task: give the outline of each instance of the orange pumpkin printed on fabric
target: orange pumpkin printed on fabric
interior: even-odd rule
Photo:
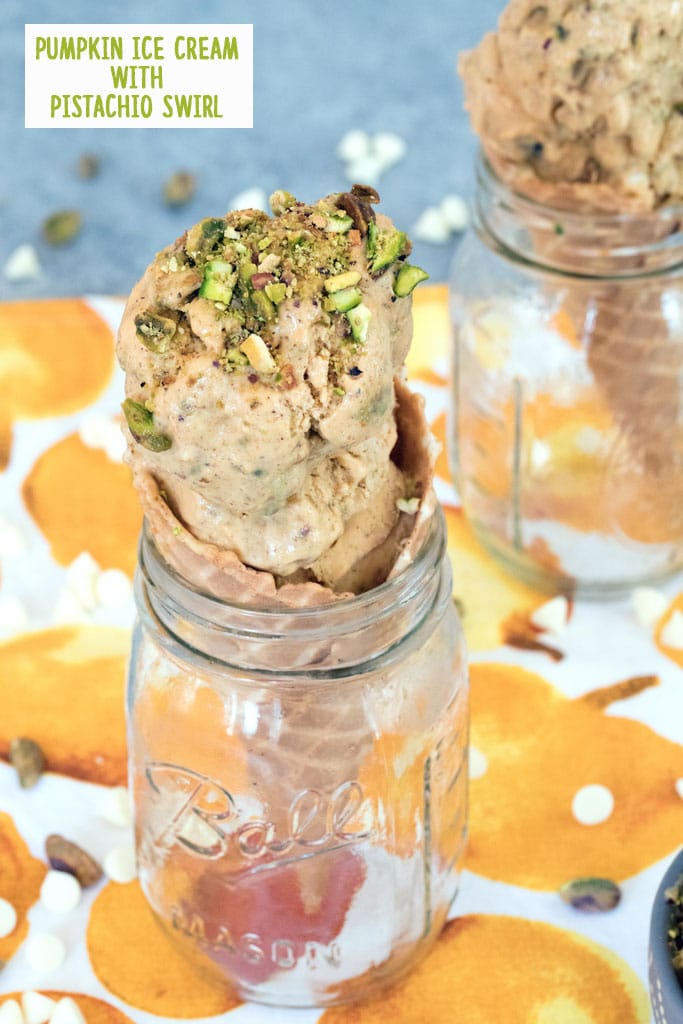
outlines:
[[[5,937],[0,939],[0,962],[7,962],[27,936],[28,930],[27,912],[39,898],[40,888],[47,869],[43,863],[32,856],[9,815],[0,811],[0,897],[11,903],[17,914],[17,923],[13,931]]]
[[[161,928],[143,895],[137,881],[124,885],[110,883],[98,895],[92,907],[87,932],[86,944],[93,970],[105,988],[131,1006],[163,1017],[192,1018],[222,1014],[240,1005],[240,1001],[227,986],[219,973],[212,974],[210,960],[197,957],[193,964],[189,945],[181,954]]]
[[[48,541],[55,561],[64,566],[68,565],[83,551],[89,552],[102,569],[119,568],[132,577],[136,563],[138,538],[142,522],[142,512],[133,487],[129,467],[111,461],[103,451],[87,447],[75,433],[60,441],[39,457],[24,482],[22,492],[26,508]]]
[[[432,386],[443,387],[447,382],[447,377],[439,371],[447,365],[451,332],[448,309],[448,290],[446,285],[430,285],[416,290],[413,295],[413,340],[406,361],[409,378]]]
[[[100,316],[83,301],[75,299],[17,301],[0,305],[0,381],[3,399],[0,420],[0,469],[5,468],[10,456],[12,422],[66,415],[90,405],[102,392],[111,378],[114,365],[114,346],[112,332]]]
[[[635,678],[569,700],[540,676],[513,665],[479,664],[471,665],[471,743],[480,768],[470,788],[470,835],[465,864],[471,871],[495,880],[539,890],[555,890],[569,880],[583,876],[606,877],[622,882],[674,851],[683,833],[683,803],[676,790],[676,780],[683,776],[683,747],[664,738],[641,722],[605,712],[613,702],[625,699],[656,683],[656,677]],[[588,787],[601,786],[613,797],[613,809],[599,823],[583,824],[574,816],[577,794]]]
[[[0,698],[3,704],[0,719],[0,757],[7,759],[10,741],[17,736],[29,736],[37,741],[45,754],[46,770],[106,785],[123,785],[127,777],[124,708],[125,671],[130,642],[129,631],[112,627],[69,626],[24,634],[0,644]]]
[[[650,1019],[649,1001],[643,986],[630,967],[613,952],[577,934],[544,923],[494,915],[468,915],[448,923],[433,950],[406,979],[369,1002],[326,1010],[318,1024],[499,1024],[633,1024],[647,1024]]]
[[[482,547],[463,513],[457,509],[444,507],[448,532],[448,549],[453,569],[453,592],[460,607],[468,649],[472,652],[490,650],[503,644],[505,624],[513,613],[530,613],[548,599],[546,594],[518,580],[499,566]]]

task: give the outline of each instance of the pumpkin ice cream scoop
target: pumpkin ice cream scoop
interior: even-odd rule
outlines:
[[[251,209],[201,221],[156,257],[130,296],[119,331],[118,357],[126,373],[125,413],[129,438],[129,457],[141,495],[150,494],[150,479],[171,512],[196,541],[231,553],[244,565],[296,584],[313,580],[337,591],[361,591],[385,578],[410,527],[409,511],[424,497],[413,474],[391,457],[400,446],[397,430],[395,377],[400,376],[412,333],[410,292],[427,274],[405,262],[411,244],[386,216],[375,214],[376,191],[356,185],[351,192],[331,195],[309,206],[280,191],[271,196],[273,216]]]
[[[511,0],[501,15],[497,32],[486,35],[477,48],[462,57],[460,68],[466,86],[466,106],[489,159],[503,179],[521,191],[543,199],[542,183],[549,184],[548,199],[603,210],[651,209],[666,201],[683,201],[683,79],[680,56],[683,43],[683,4],[678,0],[546,0]]]

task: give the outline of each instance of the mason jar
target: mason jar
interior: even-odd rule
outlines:
[[[366,997],[411,967],[436,940],[455,894],[467,830],[467,677],[464,643],[452,599],[443,518],[439,512],[417,557],[402,573],[364,594],[311,608],[257,608],[223,602],[194,589],[161,558],[148,531],[143,532],[136,583],[139,618],[135,628],[128,691],[130,765],[140,881],[147,900],[165,931],[210,978],[229,983],[243,999],[283,1006],[323,1006]]]
[[[599,214],[551,207],[510,190],[483,158],[478,165],[473,227],[456,255],[451,284],[451,315],[454,331],[450,444],[452,470],[465,513],[483,544],[512,572],[543,588],[600,596],[664,577],[683,565],[683,207],[664,207],[648,214]]]

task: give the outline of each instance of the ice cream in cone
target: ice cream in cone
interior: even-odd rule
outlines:
[[[357,892],[369,879],[364,849],[375,844],[380,861],[394,841],[382,800],[381,777],[394,778],[394,766],[373,761],[373,799],[364,795],[357,778],[385,729],[405,734],[394,746],[410,748],[408,768],[463,717],[464,703],[452,701],[455,639],[440,628],[398,666],[390,654],[416,627],[414,601],[430,609],[436,582],[419,587],[410,572],[434,532],[436,501],[432,485],[435,448],[421,400],[405,384],[403,365],[412,334],[410,292],[427,275],[406,261],[411,247],[404,233],[374,209],[380,197],[371,188],[358,186],[309,206],[280,191],[272,197],[273,218],[252,209],[202,221],[157,256],[129,298],[119,334],[117,354],[126,373],[128,458],[146,518],[140,572],[151,616],[173,614],[167,632],[225,668],[217,674],[222,700],[207,704],[209,682],[203,665],[183,672],[161,646],[143,639],[137,654],[138,689],[131,720],[136,796],[142,823],[139,842],[143,888],[172,933],[199,946],[253,997],[311,1003],[336,979],[356,974],[351,964],[339,971],[337,942]],[[449,901],[435,880],[434,917],[430,895],[415,921],[395,927],[405,944],[437,929]],[[435,816],[428,833],[444,873],[451,874],[458,858],[439,847],[440,825]],[[424,782],[435,815],[440,799],[440,779]],[[424,877],[432,870],[432,845],[419,861]],[[419,833],[420,790],[411,824]],[[347,938],[345,959],[362,955]],[[355,671],[384,659],[386,668]],[[430,691],[415,705],[414,692]]]
[[[498,29],[460,59],[467,108],[494,178],[508,187],[539,271],[548,271],[549,290],[560,295],[562,310],[585,353],[585,365],[614,418],[614,432],[619,434],[605,469],[605,488],[612,493],[613,529],[634,542],[646,539],[645,521],[658,520],[649,540],[677,545],[683,541],[683,453],[682,418],[683,332],[680,321],[681,214],[683,210],[683,83],[680,53],[683,33],[683,9],[662,0],[599,0],[593,4],[511,0],[500,18]]]

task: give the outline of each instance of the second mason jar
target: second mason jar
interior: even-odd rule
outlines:
[[[547,589],[601,596],[665,576],[683,565],[683,209],[670,207],[643,214],[599,214],[550,207],[513,191],[482,158],[478,167],[474,225],[456,256],[451,287],[451,313],[454,330],[452,415],[450,433],[453,471],[466,514],[484,545],[513,572]]]
[[[466,832],[467,679],[463,640],[452,600],[443,519],[439,513],[421,551],[405,571],[365,594],[312,608],[257,609],[223,602],[194,590],[163,561],[148,532],[143,535],[137,581],[138,620],[131,663],[128,700],[131,785],[134,796],[140,878],[144,893],[165,931],[207,975],[232,986],[240,997],[278,1005],[319,1006],[366,997],[405,971],[431,946],[442,926],[455,893]]]

